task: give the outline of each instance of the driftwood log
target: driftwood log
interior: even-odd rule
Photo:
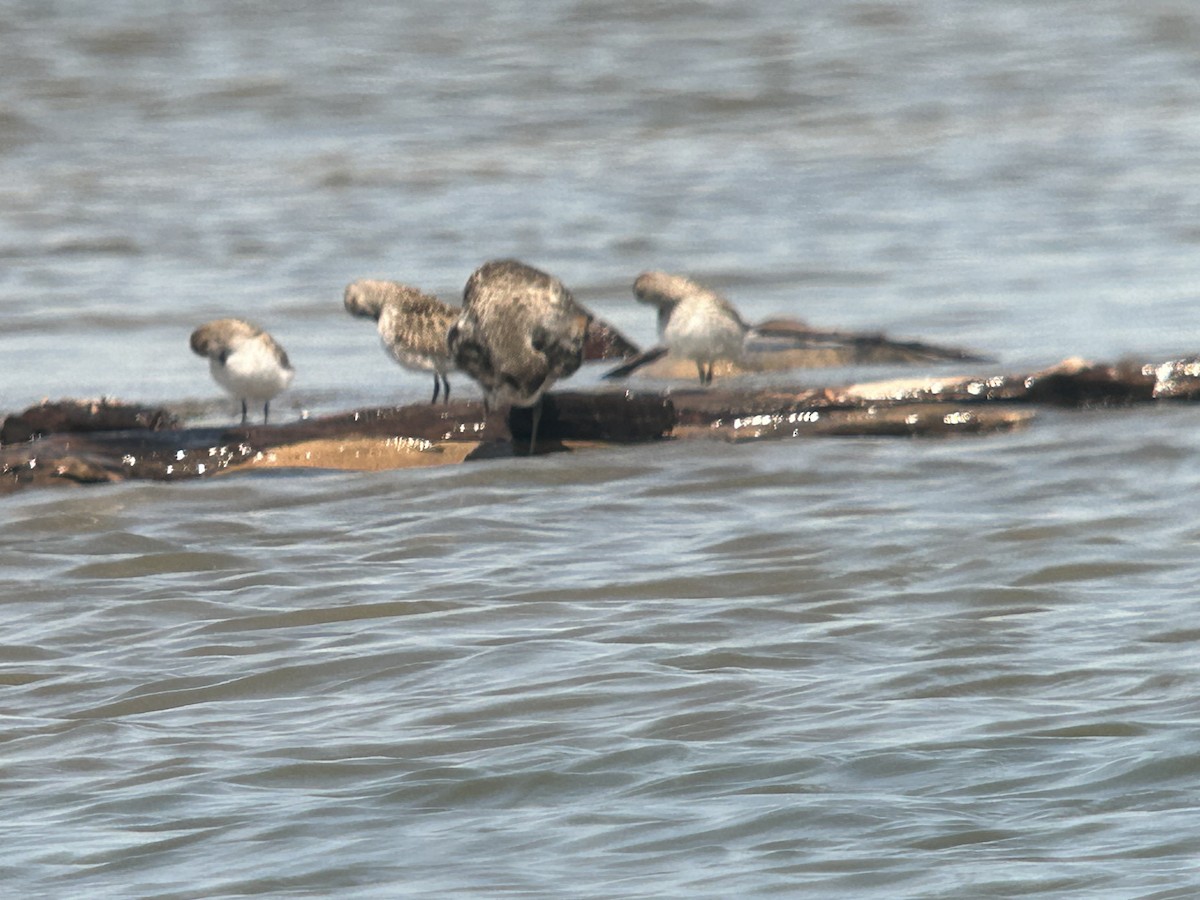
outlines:
[[[895,340],[882,333],[862,333],[817,329],[795,319],[777,318],[766,320],[751,328],[742,358],[736,362],[724,360],[715,363],[714,372],[717,377],[806,368],[827,368],[858,365],[910,364],[948,361],[984,363],[986,358],[967,350],[915,341]],[[688,380],[695,377],[695,362],[669,354],[665,346],[657,346],[639,353],[626,342],[621,345],[623,362],[604,375],[605,379],[618,380],[632,376],[662,379]]]
[[[536,453],[580,449],[592,446],[692,439],[749,440],[834,435],[921,436],[981,434],[1012,429],[1031,421],[1034,406],[1115,407],[1158,400],[1200,400],[1200,358],[1153,364],[1092,365],[1075,359],[1033,374],[904,379],[825,388],[751,390],[690,388],[660,394],[617,391],[556,393],[546,396]],[[261,468],[384,469],[437,465],[528,453],[530,413],[524,409],[486,414],[477,400],[369,409],[276,425],[221,428],[183,428],[167,410],[102,401],[63,401],[43,404],[6,418],[0,432],[0,494],[31,485],[116,482],[130,479],[179,480]]]

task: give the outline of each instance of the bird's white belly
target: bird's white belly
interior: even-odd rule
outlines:
[[[408,349],[395,343],[389,342],[385,337],[382,342],[385,351],[401,366],[411,371],[418,372],[442,371],[449,366],[437,366],[429,356]]]
[[[744,335],[738,324],[716,310],[705,308],[692,309],[678,308],[674,312],[663,331],[663,339],[670,351],[685,358],[700,361],[711,361],[719,359],[736,359],[741,357]]]
[[[289,385],[293,376],[292,370],[282,367],[271,349],[256,341],[246,343],[228,355],[224,364],[217,359],[210,360],[210,368],[215,381],[237,398],[244,399],[270,400]]]

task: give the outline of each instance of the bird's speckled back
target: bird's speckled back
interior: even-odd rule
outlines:
[[[463,312],[450,333],[450,346],[457,365],[479,383],[491,403],[512,403],[520,406],[534,404],[554,381],[572,375],[581,365],[590,315],[577,304],[562,282],[553,276],[513,259],[486,262],[470,276],[464,290]]]

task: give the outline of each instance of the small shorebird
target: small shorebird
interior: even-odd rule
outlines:
[[[450,388],[447,373],[454,368],[447,341],[448,331],[462,312],[415,288],[393,281],[361,279],[348,284],[344,293],[344,307],[351,315],[376,320],[385,351],[404,368],[419,372],[433,372],[434,388],[431,403],[436,403],[440,387],[444,387],[444,402],[449,402]]]
[[[458,368],[470,375],[484,390],[486,410],[504,404],[532,408],[531,454],[535,448],[543,394],[556,380],[570,376],[580,367],[591,317],[557,278],[513,259],[487,261],[472,274],[465,285],[463,310],[448,334],[449,349]]]
[[[669,351],[696,362],[701,385],[711,384],[715,360],[740,360],[748,327],[736,310],[724,297],[682,276],[659,272],[644,272],[634,281],[633,291],[638,301],[658,307],[658,331]]]
[[[225,318],[206,323],[193,331],[190,337],[190,347],[197,355],[209,358],[211,374],[220,386],[241,402],[242,424],[247,423],[247,400],[263,400],[264,425],[268,422],[270,400],[290,384],[294,371],[283,348],[267,333],[253,324],[234,318]]]

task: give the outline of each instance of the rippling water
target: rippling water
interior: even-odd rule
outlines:
[[[673,444],[396,473],[291,475],[26,493],[4,499],[0,547],[0,779],[6,819],[0,877],[15,897],[498,896],[1195,897],[1200,748],[1196,409],[1170,408],[1042,414],[1030,430],[976,441],[815,440],[739,445]],[[364,324],[341,313],[340,288],[354,276],[400,277],[452,298],[480,260],[514,254],[553,271],[636,341],[653,341],[653,321],[628,295],[632,275],[649,266],[687,271],[727,292],[752,319],[785,312],[827,327],[873,328],[993,352],[1002,372],[1046,365],[1068,355],[1155,360],[1193,352],[1200,205],[1200,14],[1182,4],[1089,2],[739,4],[574,2],[327,4],[288,13],[231,0],[183,4],[0,1],[0,410],[48,397],[102,394],[202,409],[213,422],[232,413],[185,342],[195,323],[234,312],[262,322],[286,345],[299,373],[280,414],[426,399],[427,381],[395,369]]]

